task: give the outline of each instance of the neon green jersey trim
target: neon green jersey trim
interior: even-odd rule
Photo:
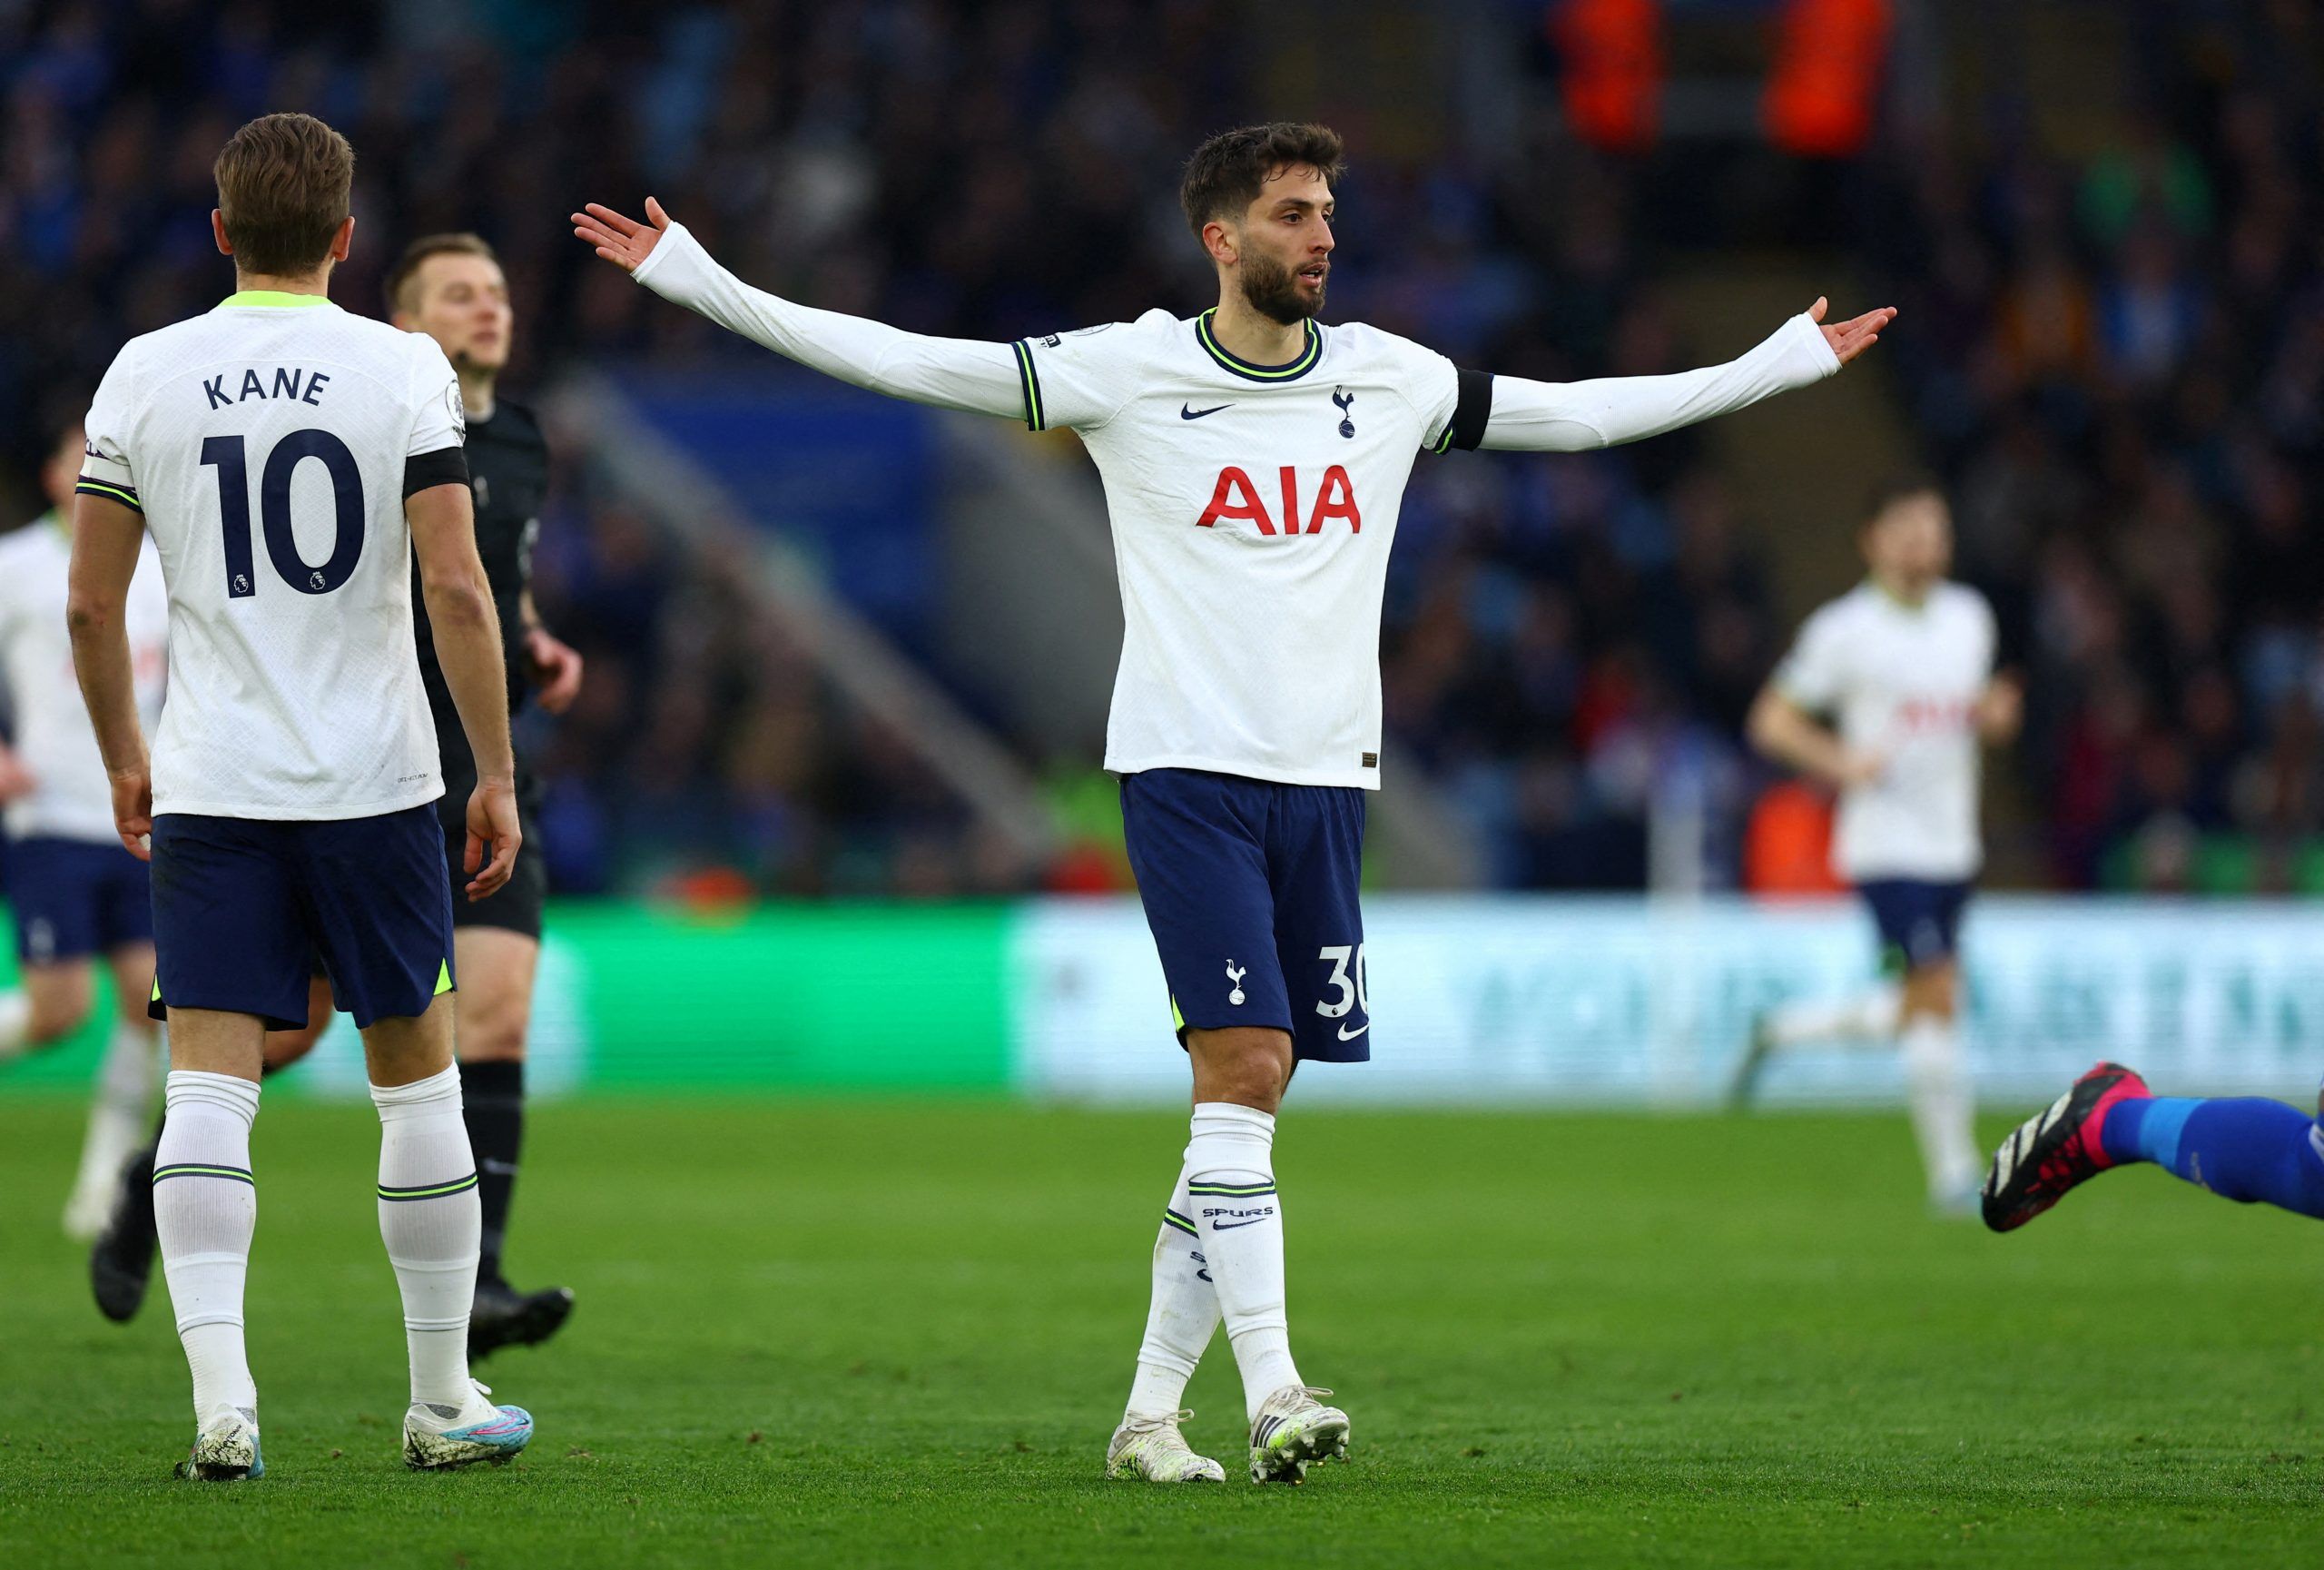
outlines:
[[[220,308],[263,307],[268,308],[300,308],[328,305],[331,303],[327,296],[273,291],[242,291],[231,295],[221,301]]]
[[[1278,366],[1260,366],[1237,358],[1217,341],[1210,328],[1216,307],[1200,313],[1196,321],[1197,339],[1203,348],[1221,366],[1246,379],[1265,381],[1280,381],[1298,378],[1313,368],[1320,357],[1324,338],[1312,321],[1304,323],[1305,338],[1302,353],[1290,363]]]
[[[440,996],[454,991],[454,985],[448,965],[448,960],[445,960],[439,969],[439,975],[432,995]]]
[[[1184,1031],[1187,1027],[1183,1014],[1173,994],[1170,1000],[1173,1026],[1174,1031]]]

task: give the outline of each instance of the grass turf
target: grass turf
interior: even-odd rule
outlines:
[[[1192,1438],[1228,1465],[1226,1488],[1164,1490],[1104,1481],[1099,1466],[1143,1320],[1147,1252],[1184,1131],[1178,1118],[971,1104],[581,1101],[537,1111],[510,1263],[524,1283],[568,1282],[581,1305],[557,1343],[500,1355],[481,1371],[541,1420],[534,1449],[512,1468],[413,1476],[398,1461],[402,1350],[392,1284],[374,1231],[369,1109],[278,1101],[258,1124],[260,1225],[250,1308],[270,1476],[233,1487],[170,1482],[191,1430],[185,1377],[158,1272],[146,1315],[122,1330],[88,1307],[79,1255],[54,1231],[79,1131],[71,1101],[0,1101],[0,1181],[12,1199],[0,1240],[0,1561],[43,1565],[898,1565],[1558,1563],[1565,1565],[2314,1565],[2324,1441],[2314,1403],[2320,1236],[2302,1219],[2231,1208],[2149,1170],[2109,1176],[2015,1238],[1925,1219],[1902,1118],[1292,1114],[1279,1146],[1302,1371],[1337,1388],[1355,1421],[1354,1459],[1293,1490],[1242,1482],[1240,1404],[1223,1337],[1194,1384]]]

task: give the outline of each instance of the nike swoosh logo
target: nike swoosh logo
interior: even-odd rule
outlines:
[[[1232,1229],[1237,1228],[1258,1224],[1262,1221],[1273,1219],[1270,1217],[1263,1217],[1248,1220],[1212,1223],[1212,1230]]]
[[[1337,1033],[1339,1041],[1344,1042],[1351,1041],[1367,1032],[1371,1027],[1368,1022],[1355,1030],[1351,1030],[1344,1026],[1340,1027]]]
[[[1187,420],[1197,420],[1227,408],[1233,407],[1232,403],[1219,405],[1198,411],[1191,410],[1189,405],[1182,402],[1181,418]]]

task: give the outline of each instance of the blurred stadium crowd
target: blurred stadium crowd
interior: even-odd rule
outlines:
[[[501,248],[520,311],[517,398],[581,360],[684,364],[760,353],[632,288],[570,242],[562,214],[587,193],[656,193],[741,274],[822,305],[951,335],[993,337],[1204,305],[1210,287],[1174,204],[1177,162],[1205,133],[1271,107],[1227,3],[734,6],[0,3],[0,420],[14,477],[28,478],[40,429],[129,336],[205,307],[224,291],[206,226],[213,150],[248,115],[298,105],[331,119],[358,148],[359,247],[338,296],[369,310],[395,245],[419,232],[474,227]],[[1902,305],[1888,378],[1956,496],[1965,572],[1993,593],[2032,687],[2032,729],[2012,769],[2025,872],[2063,887],[2321,887],[2324,548],[2306,526],[2324,469],[2324,257],[2318,252],[2319,35],[2306,6],[2205,8],[2199,48],[2160,25],[2125,62],[2136,134],[2083,158],[2043,147],[2005,94],[1941,138],[1892,126],[1859,158],[1816,172],[1844,213],[1819,237],[1850,257],[1849,299]],[[1714,874],[1731,876],[1760,772],[1740,750],[1740,716],[1787,636],[1766,542],[1740,528],[1727,481],[1693,433],[1590,458],[1422,460],[1407,506],[1386,630],[1388,724],[1477,828],[1495,884],[1633,888],[1644,881],[1651,798],[1679,779],[1710,815]],[[619,889],[667,868],[724,866],[747,888],[930,894],[1019,886],[1044,875],[978,846],[965,815],[881,727],[850,713],[734,590],[739,570],[659,532],[566,452],[537,561],[544,613],[591,661],[580,711],[537,736],[554,793],[547,835],[559,887]],[[1508,145],[1405,158],[1357,147],[1331,312],[1413,334],[1470,365],[1549,378],[1676,370],[1699,360],[1659,286],[1676,150],[1627,156],[1588,150],[1559,129],[1544,7],[1499,11],[1548,108]]]

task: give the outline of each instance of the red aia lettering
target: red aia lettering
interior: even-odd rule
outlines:
[[[1326,518],[1341,518],[1348,521],[1352,533],[1361,533],[1361,519],[1350,479],[1343,466],[1333,465],[1325,471],[1306,533],[1320,534]]]
[[[1238,518],[1254,521],[1262,534],[1274,535],[1275,529],[1249,478],[1237,467],[1224,468],[1216,481],[1212,498],[1196,526],[1209,528],[1221,518]],[[1230,499],[1230,493],[1242,499],[1239,502]]]
[[[1247,473],[1232,466],[1221,469],[1209,502],[1197,521],[1197,527],[1211,528],[1221,518],[1239,518],[1254,522],[1261,535],[1275,536],[1278,531]],[[1326,518],[1345,519],[1354,534],[1361,532],[1361,517],[1349,475],[1343,466],[1334,464],[1326,469],[1304,531],[1311,535],[1322,533]],[[1285,535],[1303,533],[1297,470],[1290,465],[1278,469]]]

